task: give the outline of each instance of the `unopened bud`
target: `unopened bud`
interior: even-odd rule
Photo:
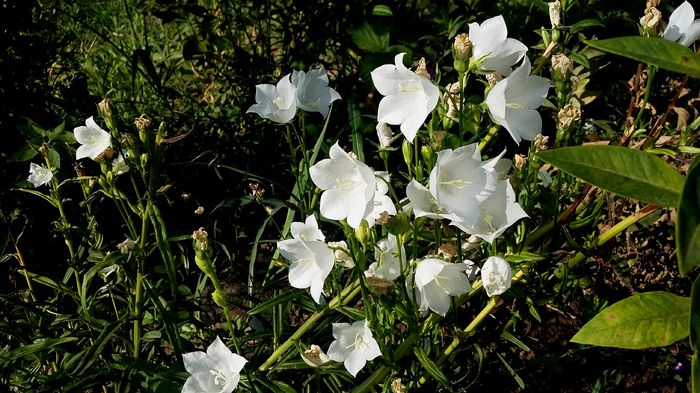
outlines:
[[[147,168],[148,163],[149,159],[148,154],[144,153],[142,155],[141,153],[140,159],[141,167],[143,168]]]
[[[434,165],[435,158],[435,154],[431,147],[426,145],[422,146],[420,150],[424,164],[425,162],[430,170]]]
[[[369,226],[367,221],[363,219],[360,224],[360,226],[356,229],[355,230],[355,237],[358,242],[364,246],[366,246],[370,238],[370,231]]]
[[[549,12],[549,16],[552,28],[556,28],[561,26],[561,1],[557,0],[556,1],[548,3]]]
[[[393,132],[387,123],[378,123],[376,127],[377,136],[379,141],[380,149],[385,149],[389,147],[391,143],[391,140],[393,136]]]
[[[413,149],[411,143],[407,140],[405,138],[402,144],[402,152],[405,163],[409,166],[411,165],[413,157]]]
[[[107,98],[101,101],[98,105],[98,110],[100,114],[104,119],[107,126],[113,133],[116,132],[114,121],[114,114],[117,112],[111,99]]]

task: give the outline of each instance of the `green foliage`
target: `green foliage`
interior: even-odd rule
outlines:
[[[538,153],[538,157],[564,171],[605,190],[625,197],[656,205],[673,207],[677,207],[683,185],[683,178],[675,169],[660,158],[654,155],[643,151],[617,146],[603,146],[591,145],[560,148]]]
[[[659,291],[637,294],[613,304],[605,309],[585,324],[570,341],[577,343],[631,349],[637,349],[666,346],[684,338],[688,336],[689,322],[688,317],[691,305],[690,298],[678,296],[667,292]]]
[[[696,158],[687,175],[684,184],[678,209],[678,216],[676,228],[676,242],[677,248],[678,268],[681,274],[686,274],[692,269],[700,264],[700,165],[697,165],[700,159]]]
[[[626,57],[642,62],[656,66],[663,69],[700,78],[700,56],[693,51],[678,43],[669,41],[659,37],[623,37],[594,41],[593,40],[585,41],[587,45],[599,50]]]

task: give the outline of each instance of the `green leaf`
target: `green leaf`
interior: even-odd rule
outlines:
[[[372,26],[367,23],[365,23],[357,27],[349,28],[348,32],[353,42],[361,49],[370,52],[385,52],[389,45],[389,34],[387,31],[379,32]]]
[[[446,387],[450,387],[452,383],[450,383],[445,375],[438,367],[427,355],[424,350],[420,347],[414,348],[414,353],[419,361],[428,373],[437,381],[441,384]]]
[[[392,16],[393,14],[390,7],[383,5],[379,4],[381,5],[376,5],[373,7],[372,14],[376,16]]]
[[[606,308],[584,325],[571,341],[576,343],[630,349],[639,349],[664,346],[669,345],[688,336],[690,305],[690,298],[678,296],[669,292],[657,291],[637,294],[622,300]]]
[[[695,164],[700,161],[700,156],[695,158],[694,162],[687,174],[682,191],[677,214],[676,237],[678,268],[681,275],[684,275],[692,269],[700,264],[700,165]]]
[[[581,31],[591,27],[603,27],[604,25],[602,22],[596,19],[585,19],[573,24],[570,28],[569,33],[573,35]]]
[[[659,206],[670,207],[677,207],[683,185],[683,177],[669,164],[659,157],[640,150],[617,146],[597,145],[581,146],[567,147],[542,151],[536,155],[543,160],[568,173],[607,191],[632,199]]]
[[[24,356],[60,345],[65,343],[70,342],[77,340],[77,337],[65,337],[63,338],[51,338],[39,339],[37,342],[23,346],[12,351],[3,358],[4,361],[11,361]]]
[[[250,310],[247,314],[250,316],[264,312],[279,304],[282,304],[290,302],[303,294],[298,291],[287,291],[287,292],[259,304]]]
[[[697,355],[700,351],[700,274],[694,281],[691,292],[690,321],[690,329],[689,334],[691,347]]]
[[[644,63],[651,64],[663,69],[689,75],[696,78],[700,78],[700,56],[688,48],[678,43],[666,40],[659,37],[647,37],[632,36],[628,37],[621,37],[602,40],[593,40],[585,41],[586,44],[596,49],[636,60]]]
[[[691,378],[692,388],[691,393],[700,393],[700,354],[697,352],[695,352],[692,357],[691,370]]]

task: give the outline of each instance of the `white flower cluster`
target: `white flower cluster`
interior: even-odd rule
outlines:
[[[307,73],[303,71],[295,71],[282,77],[276,85],[266,84],[256,85],[255,104],[250,107],[246,113],[256,113],[261,117],[282,124],[286,124],[294,118],[298,109],[310,112],[320,112],[326,119],[332,102],[341,98],[339,94],[332,88],[328,87],[328,77],[325,69],[322,65],[320,68],[312,70]]]

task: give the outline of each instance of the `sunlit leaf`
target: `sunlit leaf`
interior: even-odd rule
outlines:
[[[602,40],[591,40],[585,41],[586,44],[596,49],[636,60],[644,63],[651,64],[663,69],[684,74],[687,74],[696,78],[700,78],[700,56],[688,48],[678,43],[666,40],[659,37],[649,37],[631,36],[629,37],[621,37]]]
[[[574,343],[631,349],[639,349],[664,346],[669,345],[688,336],[689,326],[690,298],[678,296],[669,292],[658,291],[637,294],[622,300],[606,308],[585,324],[571,340]]]
[[[659,157],[643,151],[624,147],[600,145],[581,146],[567,147],[543,151],[537,154],[539,158],[570,174],[607,191],[632,199],[659,206],[677,207],[683,185],[683,177],[669,164]]]

